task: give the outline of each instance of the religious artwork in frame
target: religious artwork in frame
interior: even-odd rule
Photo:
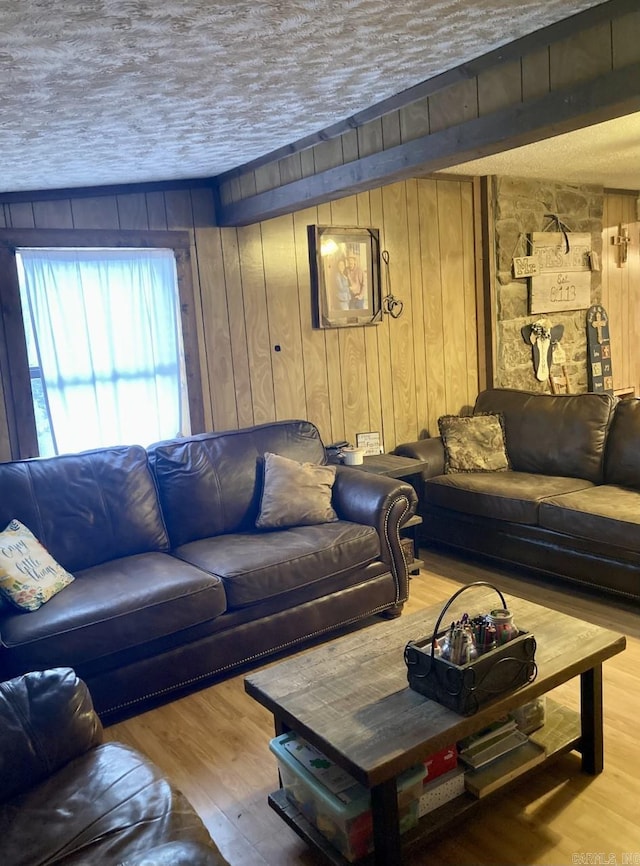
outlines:
[[[308,236],[312,299],[313,326],[317,328],[335,328],[378,324],[382,319],[381,298],[379,229],[372,228],[308,225]]]

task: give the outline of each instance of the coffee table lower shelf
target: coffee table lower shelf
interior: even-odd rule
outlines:
[[[546,758],[534,767],[525,769],[518,776],[510,775],[504,784],[491,793],[481,798],[465,793],[432,811],[420,820],[417,826],[402,836],[403,850],[408,850],[440,835],[449,827],[477,808],[488,799],[529,772],[534,772],[562,754],[575,749],[580,751],[581,729],[580,714],[547,698],[546,724],[530,736],[531,740],[546,748]],[[283,788],[268,795],[268,805],[304,840],[323,857],[330,866],[350,866],[349,862],[305,817],[287,798]],[[358,866],[373,866],[375,858],[373,854],[357,861]]]

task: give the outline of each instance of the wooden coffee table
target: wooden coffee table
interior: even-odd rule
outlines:
[[[580,713],[547,700],[546,726],[534,735],[548,753],[543,764],[569,749],[581,752],[583,772],[597,775],[603,768],[602,662],[625,650],[625,636],[510,595],[506,599],[519,627],[533,633],[537,641],[538,676],[533,683],[499,697],[471,717],[463,717],[408,688],[403,652],[407,642],[430,635],[443,605],[396,619],[344,637],[245,677],[245,691],[274,714],[276,735],[293,729],[371,790],[375,853],[364,860],[380,866],[401,866],[402,851],[434,836],[451,822],[483,802],[466,793],[424,816],[416,827],[400,837],[396,789],[398,775],[448,745],[479,730],[506,713],[579,675],[580,679]],[[345,865],[347,861],[315,830],[279,790],[269,796],[269,803],[297,833],[323,854],[328,863]],[[495,608],[495,591],[478,586],[466,601],[470,612]]]

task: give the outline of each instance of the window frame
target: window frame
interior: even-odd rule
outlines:
[[[71,229],[0,229],[0,323],[2,342],[0,349],[0,374],[3,390],[11,459],[25,459],[39,456],[36,428],[16,260],[16,249],[34,247],[161,248],[173,250],[176,264],[191,429],[192,433],[204,432],[204,412],[191,260],[189,231],[159,231]]]

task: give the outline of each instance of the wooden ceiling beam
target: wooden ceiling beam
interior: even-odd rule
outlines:
[[[287,184],[226,205],[216,202],[217,225],[240,227],[419,174],[426,174],[468,161],[535,142],[640,110],[640,62],[614,70],[586,83],[567,89],[550,92],[542,97],[495,112],[404,143]]]
[[[506,62],[513,61],[603,22],[637,11],[638,0],[608,0],[603,2],[512,41],[483,55],[423,81],[329,126],[220,174],[216,179],[221,183],[229,179],[304,150],[358,128],[370,121],[395,111],[462,81],[476,77],[483,72]]]

